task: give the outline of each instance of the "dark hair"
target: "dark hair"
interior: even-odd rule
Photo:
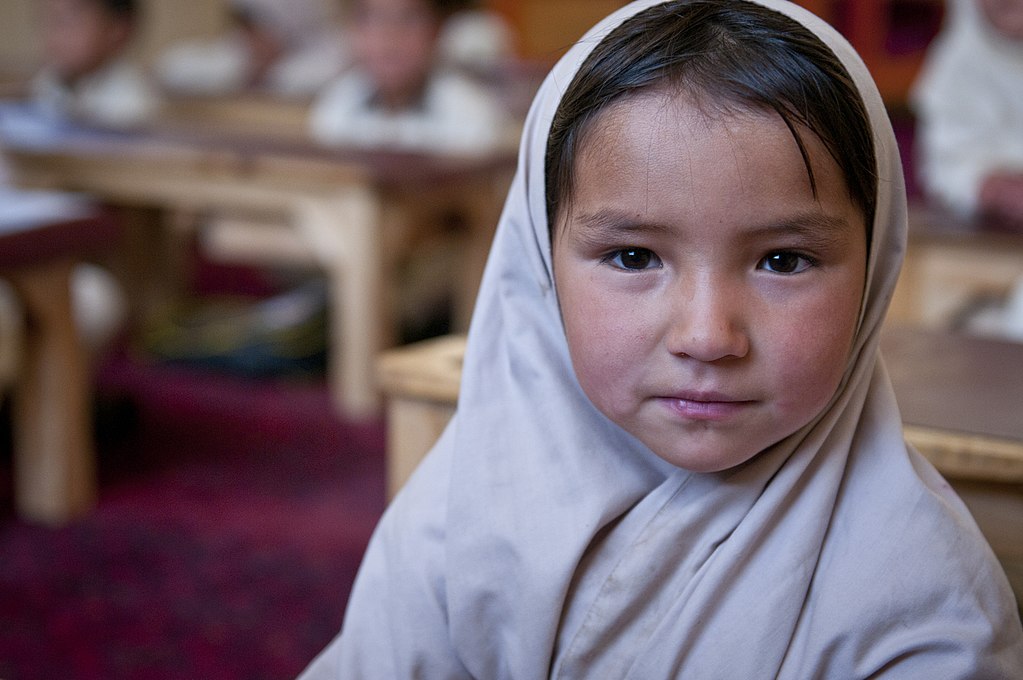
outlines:
[[[611,31],[588,56],[570,84],[557,109],[548,139],[545,162],[547,209],[552,239],[559,208],[572,197],[575,156],[591,122],[614,101],[652,88],[666,86],[698,97],[700,102],[727,111],[736,107],[775,111],[788,126],[802,154],[815,197],[816,185],[807,150],[798,132],[801,125],[816,134],[842,170],[852,200],[863,210],[868,228],[868,244],[876,202],[877,179],[874,143],[866,109],[850,76],[833,52],[810,31],[786,15],[743,0],[674,0],[644,10]]]
[[[434,14],[443,19],[464,10],[473,9],[479,6],[481,0],[427,0],[426,3]],[[357,0],[350,0],[346,5],[346,12],[350,12],[355,10],[357,6]]]
[[[137,3],[135,0],[101,0],[98,4],[102,6],[105,11],[116,17],[130,20],[135,18],[138,12]]]
[[[479,4],[476,0],[431,0],[431,3],[442,16],[450,15],[465,10],[473,8]]]

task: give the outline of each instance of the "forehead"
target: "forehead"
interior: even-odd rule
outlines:
[[[766,146],[777,152],[792,152],[803,159],[794,133],[777,113],[740,104],[711,101],[708,95],[680,92],[667,88],[657,88],[619,99],[597,114],[586,127],[579,144],[577,166],[593,163],[627,161],[644,166],[647,171],[654,171],[660,164],[690,162],[703,154],[717,151],[721,163],[748,160]],[[814,134],[805,129],[799,129],[800,138],[813,154],[807,161],[816,161],[815,156],[826,153]],[[715,169],[691,166],[692,173],[711,172]],[[788,159],[792,153],[783,153],[777,160]]]
[[[562,218],[570,220],[580,212],[624,208],[660,224],[684,218],[750,221],[776,211],[770,218],[783,218],[786,211],[856,211],[841,170],[812,131],[799,129],[806,157],[786,123],[775,112],[710,106],[688,96],[652,91],[620,100],[603,111],[586,127],[574,164],[573,190]],[[813,169],[815,188],[811,183],[809,168]]]

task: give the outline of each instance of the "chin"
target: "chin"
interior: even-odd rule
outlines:
[[[695,473],[713,473],[722,472],[740,466],[759,455],[755,452],[746,455],[732,456],[725,457],[711,453],[702,454],[689,451],[685,452],[669,451],[662,452],[655,448],[651,449],[657,456],[676,467]]]

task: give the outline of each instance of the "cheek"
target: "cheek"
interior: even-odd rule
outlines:
[[[835,394],[847,366],[857,319],[857,310],[847,305],[839,305],[837,316],[835,304],[824,303],[804,308],[800,323],[787,325],[785,332],[776,333],[771,341],[775,350],[775,387],[785,408],[797,413],[807,422],[818,414]],[[820,323],[820,319],[830,319],[829,323]]]
[[[625,312],[630,308],[621,306],[614,297],[605,291],[600,294],[593,294],[594,288],[584,281],[575,285],[559,286],[559,295],[567,339],[574,370],[582,388],[592,402],[609,415],[624,408],[622,399],[629,394],[628,386],[633,373],[643,365],[644,348],[649,336],[634,315]]]
[[[49,51],[49,57],[50,63],[56,66],[61,75],[68,76],[77,76],[78,72],[87,66],[89,52],[87,46],[76,40],[59,40]]]
[[[353,42],[353,49],[356,56],[365,66],[374,66],[386,56],[386,49],[382,48],[381,45],[386,45],[386,41],[379,30],[375,28],[367,28],[363,30],[356,32],[356,36]]]
[[[603,362],[604,351],[610,343],[607,321],[601,300],[591,296],[579,295],[570,286],[561,292],[560,299],[567,340],[574,367],[585,387],[591,375],[599,376]]]

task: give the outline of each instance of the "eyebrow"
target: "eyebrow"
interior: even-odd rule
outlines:
[[[674,233],[675,229],[666,224],[645,221],[626,213],[612,209],[608,209],[587,214],[583,214],[573,221],[578,229],[578,237],[584,241],[599,245],[610,241],[621,240],[624,236],[631,235],[641,236],[666,235]]]
[[[806,244],[824,247],[848,241],[856,232],[847,220],[840,218],[816,212],[807,212],[794,215],[780,221],[752,227],[746,233],[752,237],[795,236]]]
[[[811,246],[824,247],[847,240],[852,230],[846,219],[809,211],[796,214],[777,221],[754,225],[742,231],[743,236],[755,239],[792,236]],[[619,240],[629,235],[644,236],[670,235],[676,231],[672,226],[656,222],[645,221],[623,212],[612,209],[581,215],[575,220],[577,228],[581,228],[578,236],[587,241],[601,243],[611,240]]]

